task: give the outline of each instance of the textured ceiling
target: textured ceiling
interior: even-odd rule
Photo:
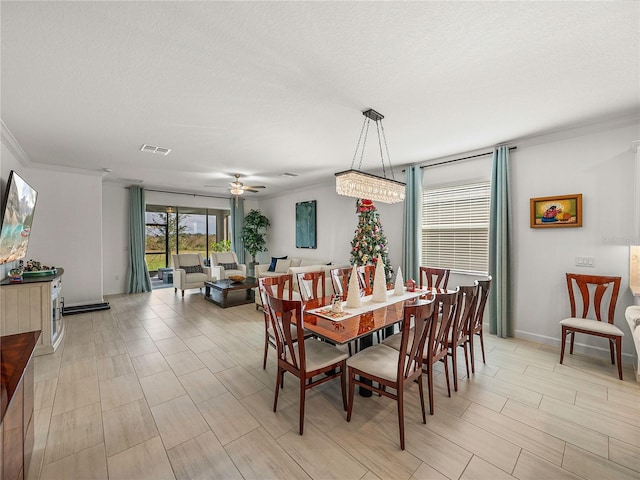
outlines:
[[[225,185],[233,173],[245,174],[244,183],[267,185],[261,196],[325,181],[350,166],[363,119],[360,112],[370,107],[385,115],[384,126],[394,167],[477,149],[519,138],[640,111],[639,37],[640,5],[636,2],[112,2],[1,2],[1,118],[32,162],[93,170],[112,169],[105,179],[138,178],[146,187],[224,195],[225,190],[204,185]],[[381,166],[376,143],[371,136],[362,169],[371,171]],[[144,143],[173,149],[167,157],[139,151]],[[300,175],[294,179],[280,177],[284,171]]]

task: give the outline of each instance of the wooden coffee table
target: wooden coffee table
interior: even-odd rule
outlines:
[[[221,280],[214,282],[205,282],[205,299],[206,299],[223,308],[251,303],[255,302],[254,288],[258,287],[257,279],[252,277],[247,277],[243,282],[233,282],[229,279]],[[244,290],[244,295],[239,294]]]

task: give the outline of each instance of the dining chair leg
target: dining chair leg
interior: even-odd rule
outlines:
[[[565,326],[562,327],[561,340],[562,342],[561,347],[560,362],[558,363],[562,364],[565,351],[566,338],[567,334],[567,330]]]
[[[571,336],[570,343],[570,354],[573,354],[574,345],[575,331],[571,331],[570,336]]]
[[[446,380],[448,393],[449,398],[451,395],[450,386],[450,382],[448,368],[448,363],[446,360],[446,356],[443,360]]]
[[[623,380],[622,365],[622,356],[621,352],[622,346],[622,337],[616,337],[616,345],[617,359],[619,378],[621,380]]]
[[[457,367],[457,354],[456,347],[452,347],[451,357],[452,357],[453,376],[454,384],[454,389],[457,393],[458,388]]]
[[[354,401],[355,381],[355,375],[352,369],[348,367],[349,381],[349,395],[347,413],[347,422],[350,422],[353,406]]]
[[[404,418],[404,409],[403,388],[400,383],[397,393],[397,402],[399,429],[401,450],[405,450],[405,441]]]
[[[430,415],[434,415],[434,407],[433,388],[433,384],[432,365],[430,365],[428,370],[428,389],[429,399]]]
[[[471,366],[471,370],[475,375],[475,364],[474,343],[474,339],[475,335],[474,334],[470,334],[469,343],[470,348]]]
[[[283,370],[281,374],[281,370],[279,366],[278,368],[276,378],[276,384],[274,402],[273,411],[276,412],[279,392],[280,386],[283,379]]]
[[[423,423],[426,424],[426,414],[425,409],[423,381],[422,375],[420,375],[417,380],[418,384],[421,407],[422,413]]]
[[[609,339],[610,353],[611,359],[611,363],[614,364],[615,364],[615,360],[614,345],[614,341],[613,339]]]
[[[468,354],[468,343],[466,342],[462,344],[464,352],[465,360],[465,364],[467,376],[468,380],[470,377],[469,359]]]
[[[486,363],[485,356],[485,351],[483,337],[483,330],[480,330],[479,334],[481,346],[482,353],[483,363]]]
[[[304,378],[300,378],[300,396],[299,400],[300,404],[299,409],[299,434],[302,435],[303,433],[304,423],[305,401],[306,388]]]
[[[268,348],[269,348],[268,341],[268,337],[265,336],[264,354],[263,365],[263,370],[266,369],[267,360]]]
[[[346,387],[347,389],[346,380],[346,364],[344,364],[340,367],[341,369],[341,391],[342,393],[343,407],[346,412],[348,407],[347,400],[347,396]]]

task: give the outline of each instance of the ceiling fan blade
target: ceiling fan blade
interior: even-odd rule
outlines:
[[[251,188],[245,187],[244,190],[245,191],[256,193],[258,193],[258,191]]]
[[[245,188],[259,189],[263,189],[267,187],[263,186],[246,186]]]

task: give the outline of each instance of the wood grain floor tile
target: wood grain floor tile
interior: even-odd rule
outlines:
[[[101,411],[99,402],[51,417],[44,464],[52,463],[67,456],[103,442],[104,440]]]
[[[562,467],[567,470],[579,476],[588,480],[599,480],[609,478],[619,480],[637,480],[639,477],[638,472],[631,470],[602,457],[596,455],[569,444],[566,448]]]
[[[238,365],[238,366],[218,372],[215,375],[236,398],[239,399],[255,393],[264,388],[264,385],[256,380],[244,367]]]
[[[184,388],[173,371],[167,370],[159,373],[144,377],[139,379],[142,388],[148,403],[152,407],[186,394]]]
[[[123,354],[114,356],[102,358],[97,360],[97,366],[98,376],[101,381],[107,380],[119,376],[134,373],[133,365],[132,365],[130,357],[128,354]]]
[[[159,340],[155,342],[158,349],[164,356],[170,355],[188,350],[188,348],[184,341],[178,337],[174,336],[166,339]]]
[[[198,404],[198,408],[206,421],[217,437],[222,445],[226,445],[230,442],[259,427],[259,423],[256,420],[234,396],[229,393],[225,393],[204,402]]]
[[[50,463],[44,466],[40,478],[42,480],[108,480],[107,465],[105,453],[104,443],[93,446],[54,462]]]
[[[514,480],[514,477],[486,461],[474,455],[468,465],[460,479],[461,480]]]
[[[159,435],[150,410],[143,398],[129,403],[121,405],[103,413],[103,418],[105,442],[107,455],[111,456]]]
[[[410,480],[447,480],[448,477],[439,472],[429,465],[423,462],[413,475],[410,478]]]
[[[134,340],[126,341],[126,346],[130,356],[133,357],[150,353],[152,353],[158,350],[155,344],[151,338],[143,338]]]
[[[538,409],[529,407],[513,401],[509,400],[501,413],[509,417],[569,443],[573,444],[598,455],[605,457],[608,455],[608,443],[606,435],[596,432],[593,430],[574,423],[568,420]]]
[[[210,429],[198,409],[188,395],[184,395],[161,404],[150,408],[164,445],[167,450],[177,445],[197,436]]]
[[[120,479],[123,480],[174,480],[175,476],[168,459],[165,449],[159,436],[157,436],[147,441],[108,458],[107,462],[110,480]]]
[[[198,357],[212,373],[217,373],[227,369],[232,368],[238,365],[235,361],[224,352],[220,350],[209,350],[211,351],[202,352],[197,354]]]
[[[169,365],[165,360],[163,355],[159,352],[155,352],[144,355],[138,356],[132,358],[132,363],[138,377],[140,378],[162,372],[170,369]]]
[[[198,404],[214,397],[228,392],[224,385],[206,368],[201,369],[182,375],[178,377],[184,388],[195,403]]]
[[[609,459],[614,462],[640,474],[640,448],[618,440],[614,438],[609,438]]]
[[[169,355],[165,355],[165,359],[177,376],[180,376],[204,368],[204,365],[193,352],[189,350],[184,351]]]
[[[66,412],[101,401],[100,400],[100,395],[97,376],[83,378],[77,381],[58,384],[53,407],[53,415],[57,415],[61,413]]]
[[[539,480],[543,479],[564,480],[580,480],[582,478],[570,472],[540,458],[524,450],[522,451],[512,475],[520,480]]]
[[[311,478],[262,428],[258,428],[240,437],[224,447],[243,477],[247,479],[255,479],[302,480]]]
[[[205,336],[200,333],[195,327],[191,327],[196,331],[196,335],[184,338],[184,342],[189,348],[192,352],[197,354],[217,348],[217,346],[209,339]]]
[[[144,395],[137,376],[133,372],[132,374],[116,377],[99,383],[100,393],[101,407],[103,411],[111,409],[138,399],[143,399]]]

